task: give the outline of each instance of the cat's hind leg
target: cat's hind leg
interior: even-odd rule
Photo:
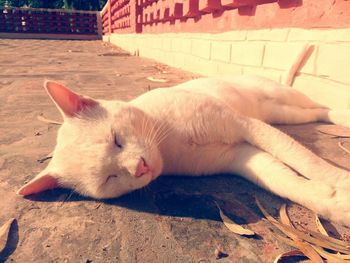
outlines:
[[[350,128],[350,109],[345,109],[343,110],[323,108],[322,107],[316,108],[303,108],[298,106],[288,105],[274,104],[272,103],[264,106],[267,113],[265,118],[265,122],[272,124],[301,124],[315,122],[320,122],[331,123],[341,125]]]
[[[324,122],[330,122],[327,116],[330,110],[326,108],[304,108],[296,106],[288,105],[284,105],[272,103],[264,106],[267,113],[264,121],[271,124],[300,124],[323,121]]]
[[[339,189],[335,186],[332,186],[318,180],[309,180],[304,177],[300,176],[294,171],[286,165],[268,153],[246,143],[234,147],[238,154],[230,165],[229,171],[233,173],[238,174],[269,191],[270,191],[282,197],[298,203],[307,207],[318,213],[331,219],[345,224],[350,225],[350,208],[348,205],[350,201],[350,192],[345,190]]]

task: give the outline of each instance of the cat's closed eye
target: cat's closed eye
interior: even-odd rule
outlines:
[[[119,139],[115,133],[114,136],[114,143],[118,148],[122,149],[123,147]]]
[[[107,177],[106,181],[107,183],[110,179],[114,178],[117,178],[119,176],[115,174],[111,174],[113,175],[110,175]]]

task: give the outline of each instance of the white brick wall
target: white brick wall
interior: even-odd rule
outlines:
[[[114,34],[103,39],[135,54],[154,59],[172,66],[204,75],[211,76],[217,75],[256,74],[280,81],[287,70],[294,61],[297,55],[306,43],[314,45],[312,52],[301,68],[295,79],[293,86],[321,103],[334,108],[350,107],[350,28],[342,29],[311,29],[287,28],[283,29],[271,29],[232,31],[218,34],[186,33],[150,34]]]

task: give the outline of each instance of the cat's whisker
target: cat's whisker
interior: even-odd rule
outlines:
[[[157,121],[154,126],[156,128],[153,131],[153,133],[151,139],[151,143],[153,144],[156,140],[159,133],[161,131],[164,124],[164,121],[163,123],[159,123],[159,121]]]
[[[172,132],[173,128],[171,128],[166,125],[165,124],[162,130],[159,134],[155,143],[158,147],[164,140],[168,138],[169,134]]]
[[[169,132],[170,128],[169,128],[167,123],[165,122],[164,122],[159,125],[153,140],[152,142],[156,144],[157,146],[159,145],[161,141],[163,141]]]

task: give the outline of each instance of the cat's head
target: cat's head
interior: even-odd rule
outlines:
[[[17,194],[28,195],[61,186],[74,189],[78,193],[96,198],[112,198],[143,187],[160,175],[163,163],[158,147],[159,131],[161,130],[152,119],[139,109],[126,102],[97,100],[77,94],[60,84],[50,81],[46,81],[44,86],[49,95],[63,116],[64,121],[58,132],[57,143],[51,160],[47,167],[32,180],[21,188]]]

